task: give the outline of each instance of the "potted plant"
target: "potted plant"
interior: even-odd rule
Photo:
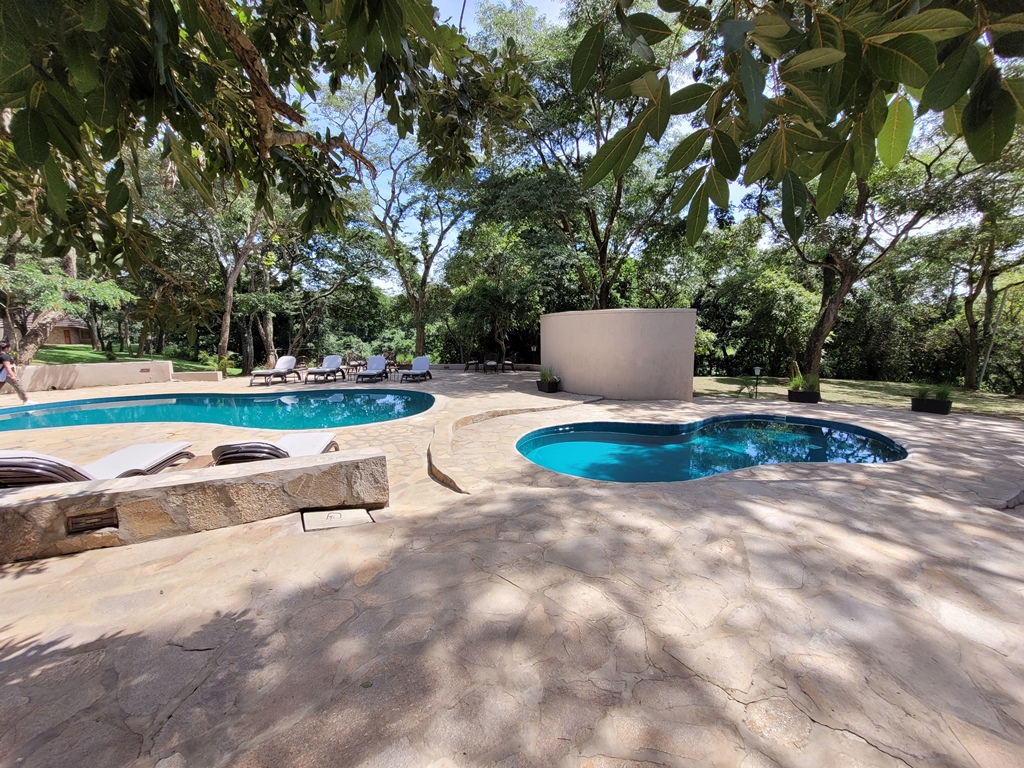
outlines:
[[[414,356],[410,354],[398,354],[395,359],[396,367],[399,370],[410,370],[413,362]]]
[[[931,413],[945,415],[950,413],[952,404],[951,399],[952,385],[945,383],[931,388],[926,385],[919,386],[916,396],[911,398],[911,405],[912,411]]]
[[[540,369],[539,379],[537,385],[539,390],[546,393],[554,393],[559,390],[560,380],[551,367],[543,366]]]
[[[789,402],[812,403],[816,403],[820,402],[820,386],[818,377],[811,375],[806,376],[796,375],[789,382],[788,398]]]

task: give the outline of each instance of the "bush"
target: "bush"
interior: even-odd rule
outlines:
[[[540,368],[539,379],[543,382],[555,382],[559,381],[559,377],[554,372],[552,368],[548,366],[543,366]]]

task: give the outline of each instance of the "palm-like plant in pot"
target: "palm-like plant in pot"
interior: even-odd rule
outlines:
[[[911,406],[913,411],[939,414],[944,415],[950,413],[952,404],[951,395],[954,387],[946,382],[933,387],[926,385],[919,386],[916,393],[911,399]]]
[[[542,366],[540,369],[539,379],[537,385],[539,390],[546,393],[554,393],[559,390],[560,380],[553,370],[550,366]]]
[[[806,376],[796,375],[789,381],[788,398],[789,402],[816,403],[820,402],[820,382],[818,376],[810,375]]]

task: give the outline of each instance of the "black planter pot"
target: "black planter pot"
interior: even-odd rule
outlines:
[[[788,402],[810,403],[812,404],[820,402],[820,392],[816,391],[810,391],[794,390],[790,389],[788,392]]]
[[[952,400],[944,400],[932,398],[926,398],[912,397],[911,407],[913,411],[931,413],[945,415],[950,413],[952,404]]]
[[[538,380],[537,382],[538,390],[547,393],[556,393],[559,389],[560,381],[544,381]]]

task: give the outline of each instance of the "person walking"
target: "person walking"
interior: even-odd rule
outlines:
[[[20,397],[24,405],[35,405],[34,401],[30,400],[21,385],[15,373],[15,366],[13,358],[10,353],[10,343],[5,339],[0,342],[0,388],[2,388],[4,382],[8,383],[13,387]]]

